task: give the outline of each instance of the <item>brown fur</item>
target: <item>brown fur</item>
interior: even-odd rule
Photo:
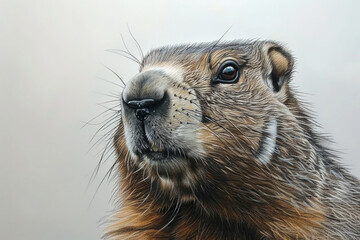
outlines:
[[[139,138],[138,127],[134,127],[138,120],[133,120],[132,110],[124,111],[116,134],[114,144],[118,157],[119,192],[120,206],[112,218],[112,223],[106,231],[105,238],[113,240],[128,239],[320,239],[357,239],[360,235],[360,224],[356,221],[360,215],[359,182],[348,174],[336,161],[331,151],[322,146],[324,139],[312,130],[313,121],[293,92],[289,84],[294,63],[291,56],[283,47],[273,42],[233,42],[235,43],[181,46],[165,48],[152,51],[143,60],[140,75],[158,68],[176,69],[174,77],[165,72],[165,80],[157,80],[152,84],[145,82],[143,88],[146,94],[164,86],[170,97],[170,102],[164,115],[155,115],[146,124],[152,144],[162,146],[172,146],[184,155],[180,160],[155,162],[145,160],[132,149],[142,146],[129,144]],[[240,77],[238,83],[211,85],[210,80],[217,71],[220,64],[230,58],[240,65]],[[264,145],[265,128],[271,123],[271,119],[276,119],[276,147],[267,164],[262,163],[256,158]],[[179,129],[191,129],[193,144],[189,142]],[[137,92],[135,77],[127,87],[127,93]],[[341,201],[331,194],[335,192],[348,198]],[[345,216],[352,211],[353,216]]]

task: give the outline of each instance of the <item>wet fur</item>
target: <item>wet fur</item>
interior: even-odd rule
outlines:
[[[119,121],[119,126],[114,139],[114,146],[117,153],[117,167],[119,199],[119,207],[112,217],[104,238],[109,240],[132,239],[307,239],[360,239],[360,194],[359,181],[350,175],[338,162],[332,151],[326,148],[327,140],[315,131],[312,117],[295,95],[290,83],[294,63],[290,53],[278,43],[265,41],[237,41],[233,42],[171,46],[153,50],[142,60],[140,72],[152,67],[178,66],[184,71],[183,82],[174,82],[170,87],[171,99],[176,105],[171,110],[176,117],[157,122],[159,131],[165,138],[157,140],[160,145],[172,140],[175,145],[178,139],[165,139],[173,131],[188,124],[200,124],[196,129],[196,140],[201,143],[203,151],[189,156],[186,149],[177,149],[186,161],[175,161],[169,166],[151,167],[131,154],[126,143],[124,127],[124,119]],[[239,83],[226,85],[210,85],[210,79],[220,62],[228,57],[237,59],[242,68]],[[267,164],[257,159],[271,115],[276,120],[277,128],[276,147]],[[277,77],[279,81],[273,84],[271,77]],[[167,183],[163,178],[172,180]]]

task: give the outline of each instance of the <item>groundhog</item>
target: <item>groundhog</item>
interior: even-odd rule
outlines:
[[[119,205],[111,220],[103,239],[115,240],[134,239],[169,239],[173,240],[194,239],[214,240],[241,239],[360,239],[360,182],[341,166],[333,151],[328,148],[328,140],[315,130],[316,123],[290,85],[295,60],[288,50],[278,43],[271,41],[215,41],[217,42],[162,47],[151,51],[142,59],[139,72],[128,82],[121,95],[121,116],[114,138],[114,146],[117,156],[118,195]]]

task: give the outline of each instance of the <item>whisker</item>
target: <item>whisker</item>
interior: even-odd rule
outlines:
[[[120,109],[119,108],[120,104],[118,104],[112,107],[108,107],[103,104],[105,103],[97,103],[99,104],[95,104],[102,107],[113,112],[118,112],[122,110]]]
[[[113,136],[111,134],[110,138],[106,139],[106,137],[108,137],[110,133],[114,132],[118,127],[117,125],[111,129],[97,140],[98,141],[94,142],[89,151],[90,151],[102,141],[105,140],[103,141],[108,141],[112,140]],[[99,154],[98,152],[97,156]]]
[[[141,47],[138,41],[136,40],[131,31],[129,25],[127,25],[128,29],[129,32],[132,38],[135,42],[135,43],[140,55],[141,55],[142,59],[144,58],[144,55]]]
[[[105,146],[103,150],[102,151],[99,162],[98,163],[95,169],[94,170],[93,174],[92,174],[90,179],[92,183],[92,180],[93,182],[95,176],[97,175],[101,165],[102,165],[104,159],[104,155],[105,157],[106,155],[111,143],[111,141],[108,141]]]
[[[109,173],[111,174],[112,169],[117,165],[118,161],[115,161],[114,163],[104,176],[96,189],[95,193],[94,193],[89,205],[89,207],[90,207],[96,196],[96,195],[98,192],[102,184],[106,178]]]
[[[111,71],[123,84],[125,87],[126,85],[122,78],[113,70],[105,65],[104,66],[104,67]]]
[[[85,127],[87,125],[91,123],[93,122],[91,121],[93,121],[101,116],[106,113],[110,111],[111,110],[106,109],[106,110],[97,115],[88,121],[83,123],[85,124],[83,125],[82,125],[81,129]]]
[[[118,49],[108,49],[104,51],[112,53],[119,55],[128,59],[138,64],[138,65],[142,64],[137,59],[132,57],[132,55],[125,51]]]
[[[106,120],[106,121],[95,133],[91,139],[90,142],[92,142],[96,136],[100,131],[104,130],[104,128],[107,129],[104,127],[108,126],[109,122],[110,124],[112,120],[116,119],[119,115],[118,113],[114,113],[112,117],[110,119]]]
[[[121,85],[113,82],[104,78],[100,77],[96,77],[101,80],[109,83],[119,87],[122,89],[125,87]]]
[[[123,44],[129,55],[130,55],[135,59],[136,59],[140,66],[141,62],[141,61],[132,54],[129,50],[126,44],[122,35],[121,36]]]
[[[208,62],[207,60],[209,68],[211,69],[211,54],[213,50],[220,42],[229,31],[232,27],[231,25],[222,35],[215,43],[210,49],[208,52]]]
[[[120,93],[116,94],[113,93],[109,94],[99,92],[95,92],[93,93],[98,94],[102,96],[105,96],[118,99],[120,98]]]

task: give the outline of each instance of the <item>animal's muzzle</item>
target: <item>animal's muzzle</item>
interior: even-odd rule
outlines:
[[[135,114],[136,118],[141,121],[145,121],[149,116],[151,114],[159,114],[164,111],[164,107],[166,109],[165,103],[167,98],[166,87],[164,83],[164,76],[161,72],[155,71],[146,71],[148,72],[141,73],[134,77],[126,87],[123,93],[123,99],[124,107],[127,108],[127,113],[131,114]],[[160,78],[163,81],[159,81]]]

